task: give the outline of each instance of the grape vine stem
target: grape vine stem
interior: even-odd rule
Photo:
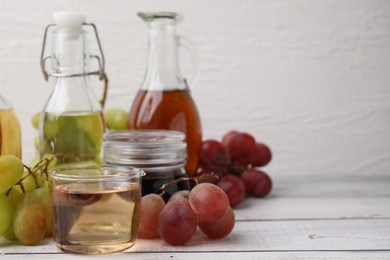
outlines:
[[[166,189],[170,186],[177,183],[184,181],[191,181],[195,182],[195,185],[198,185],[200,180],[209,179],[219,179],[219,176],[215,175],[211,173],[212,174],[203,174],[199,176],[195,177],[182,177],[173,181],[164,184],[159,188],[162,192],[158,195],[160,196],[164,196],[167,192]]]
[[[24,164],[24,168],[27,170],[27,174],[24,175],[15,185],[8,189],[6,193],[7,196],[15,186],[19,186],[23,193],[26,193],[25,186],[24,188],[23,181],[26,179],[31,176],[33,177],[35,184],[36,188],[40,187],[37,177],[39,175],[42,177],[43,174],[47,181],[48,175],[47,171],[50,163],[53,159],[53,157],[51,158],[44,158],[31,168],[25,165]]]

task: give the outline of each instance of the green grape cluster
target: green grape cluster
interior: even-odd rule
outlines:
[[[122,109],[116,108],[110,108],[104,111],[104,117],[106,125],[109,130],[123,130],[127,129],[128,125],[128,113]]]
[[[101,147],[104,130],[104,126],[102,114],[98,112],[84,113],[67,113],[61,114],[45,113],[41,120],[43,120],[40,134],[39,151],[40,155],[47,154],[54,154],[59,162],[56,163],[63,164],[86,162],[97,163],[100,159]]]
[[[36,150],[36,155],[32,163],[36,163],[42,155],[55,155],[56,165],[83,163],[88,163],[101,164],[101,146],[105,128],[102,113],[98,112],[85,113],[81,112],[53,113],[45,113],[37,112],[32,118],[31,122],[34,128],[41,131],[34,141]]]
[[[100,143],[94,140],[101,140],[101,133],[97,130],[102,128],[100,119],[93,120],[82,116],[75,117],[55,117],[51,122],[49,117],[45,117],[45,123],[43,126],[44,135],[47,142],[46,147],[40,148],[39,137],[35,141],[35,145],[37,152],[36,157],[29,163],[29,167],[24,165],[20,158],[12,155],[0,155],[0,235],[9,240],[17,240],[24,245],[35,245],[40,243],[44,237],[52,236],[52,220],[50,211],[49,194],[47,178],[47,171],[52,168],[62,163],[67,163],[66,159],[60,162],[55,154],[57,150],[65,154],[80,150],[78,146],[82,145],[84,154],[100,154]],[[109,130],[123,130],[127,128],[127,119],[128,115],[126,111],[119,109],[109,109],[104,112],[104,119]],[[38,130],[40,121],[42,117],[40,111],[32,117],[31,122],[34,128]],[[78,136],[79,138],[75,140],[72,139],[74,129],[81,129],[83,136]],[[40,161],[39,152],[43,151],[47,152]]]
[[[101,113],[95,113],[77,114],[73,113],[63,114],[53,114],[45,113],[43,116],[41,112],[35,113],[31,120],[32,126],[37,130],[41,127],[41,136],[37,136],[34,142],[36,150],[36,156],[29,165],[33,165],[37,163],[41,155],[55,155],[55,160],[52,164],[60,165],[65,164],[83,162],[87,162],[101,164],[101,145],[103,134],[105,130],[125,130],[128,126],[128,114],[125,110],[117,108],[110,108]]]
[[[53,158],[47,157],[38,162],[34,167],[26,167],[18,157],[11,155],[2,155],[0,158],[0,222],[0,235],[9,240],[17,240],[24,245],[35,245],[40,243],[44,237],[52,235],[52,223],[50,211],[49,194],[47,178],[47,173]]]

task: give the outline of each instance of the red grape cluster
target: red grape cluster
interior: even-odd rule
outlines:
[[[154,194],[148,194],[142,197],[141,202],[139,223],[138,238],[150,239],[159,237],[169,244],[174,245],[183,245],[191,239],[198,227],[205,235],[211,239],[218,239],[227,236],[232,230],[235,223],[235,219],[233,211],[229,204],[229,200],[224,191],[214,184],[206,183],[200,183],[194,187],[191,191],[178,191],[165,203],[161,196]]]
[[[231,131],[224,135],[221,142],[217,140],[211,139],[203,141],[199,149],[199,165],[197,175],[208,174],[212,173],[220,178],[211,181],[225,191],[229,199],[230,206],[235,207],[240,204],[247,194],[256,197],[264,197],[271,191],[272,185],[272,181],[268,174],[257,168],[268,164],[272,158],[272,154],[270,148],[264,143],[257,142],[253,136],[245,132]]]

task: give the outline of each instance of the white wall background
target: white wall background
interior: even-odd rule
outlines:
[[[220,139],[224,133],[232,129],[250,132],[260,141],[269,144],[274,153],[274,160],[264,169],[276,178],[322,175],[369,176],[390,175],[390,0],[366,0],[200,0],[194,1],[172,0],[163,1],[155,0],[106,0],[102,1],[90,0],[42,0],[38,1],[0,0],[0,91],[13,105],[19,116],[23,133],[23,155],[26,162],[32,158],[34,153],[33,141],[37,133],[32,127],[30,121],[33,114],[41,110],[50,93],[52,84],[44,81],[40,71],[39,62],[44,26],[51,21],[51,14],[57,11],[68,10],[86,13],[88,22],[94,22],[98,27],[106,58],[110,87],[107,107],[120,107],[128,110],[142,80],[146,68],[147,52],[147,27],[136,15],[136,11],[174,11],[182,13],[185,18],[178,30],[198,47],[201,64],[200,74],[197,81],[191,86],[193,96],[198,106],[203,124],[204,139],[213,138]],[[101,88],[97,81],[96,90],[98,94]]]

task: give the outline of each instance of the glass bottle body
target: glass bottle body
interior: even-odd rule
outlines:
[[[21,158],[22,154],[21,141],[21,130],[20,125],[15,112],[11,105],[0,95],[0,155],[14,155]]]
[[[89,77],[89,55],[88,33],[82,29],[82,20],[77,26],[70,24],[74,27],[67,27],[69,24],[62,24],[60,19],[52,36],[52,68],[55,79],[55,86],[42,112],[40,123],[40,139],[39,148],[41,157],[48,155],[54,155],[57,164],[64,164],[84,162],[89,162],[99,164],[101,163],[101,148],[105,126],[103,118],[102,108],[91,89],[91,85]],[[73,19],[71,14],[67,19]]]
[[[161,129],[181,131],[185,134],[185,140],[187,144],[187,157],[186,172],[191,176],[195,174],[198,163],[198,148],[202,140],[202,134],[200,117],[195,103],[190,93],[186,80],[182,77],[179,66],[178,58],[179,38],[176,31],[177,14],[154,13],[139,15],[149,24],[149,56],[148,67],[145,78],[133,102],[129,114],[128,129]]]

